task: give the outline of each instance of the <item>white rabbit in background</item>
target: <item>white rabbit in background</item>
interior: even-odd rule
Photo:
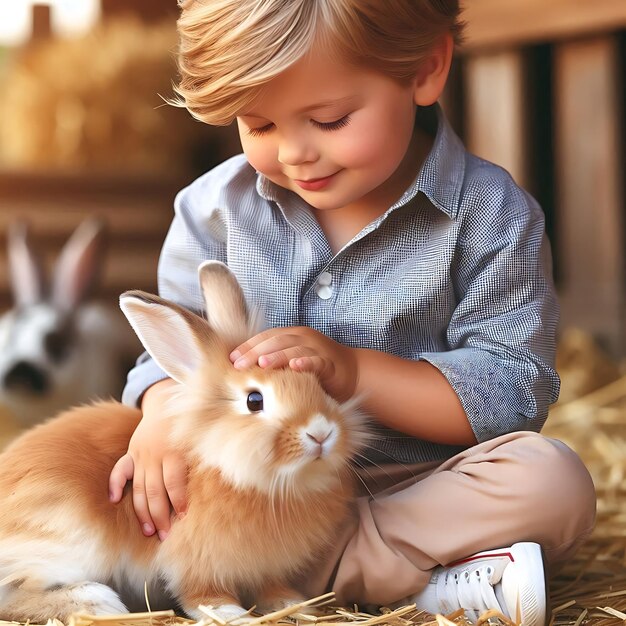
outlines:
[[[31,426],[65,408],[99,398],[119,397],[128,371],[139,352],[139,344],[123,318],[115,308],[85,301],[96,285],[104,254],[104,224],[98,219],[87,219],[81,223],[64,246],[54,268],[52,279],[47,281],[37,254],[29,240],[27,224],[20,222],[12,223],[8,235],[8,252],[9,270],[15,306],[0,318],[0,402],[22,427]]]

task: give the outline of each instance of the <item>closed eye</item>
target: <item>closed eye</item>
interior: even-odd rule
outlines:
[[[351,121],[350,115],[346,115],[332,122],[321,122],[312,119],[311,122],[314,126],[324,131],[334,131],[346,127]],[[253,137],[257,137],[262,136],[270,132],[274,127],[274,123],[270,123],[263,126],[255,128],[250,128],[247,130],[247,134]]]
[[[258,137],[263,135],[271,131],[274,126],[273,122],[257,128],[250,128],[247,130],[247,134],[254,137]]]
[[[318,128],[325,131],[332,131],[337,130],[346,126],[350,123],[351,119],[349,115],[345,115],[337,120],[330,122],[320,122],[315,120],[311,120],[312,124]]]

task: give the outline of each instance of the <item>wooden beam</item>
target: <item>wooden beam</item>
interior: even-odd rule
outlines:
[[[466,41],[463,48],[468,51],[484,48],[507,48],[524,44],[619,30],[626,27],[626,0],[467,0],[463,16],[467,22]]]
[[[32,24],[31,39],[34,41],[41,41],[50,38],[52,33],[51,20],[51,6],[46,4],[36,4],[32,6]]]
[[[557,175],[557,240],[558,244],[563,327],[578,326],[593,333],[617,357],[626,353],[624,307],[624,191],[622,181],[624,166],[621,145],[623,116],[619,87],[623,72],[617,38],[604,37],[561,44],[554,50],[555,102],[555,160]]]
[[[138,16],[145,21],[156,21],[170,18],[173,24],[179,13],[179,8],[177,2],[173,0],[132,0],[132,3],[127,0],[101,0],[101,10],[103,19],[107,19],[124,13]]]
[[[481,157],[500,165],[509,171],[518,184],[528,186],[526,162],[527,148],[525,127],[524,58],[521,52],[511,51],[468,56],[465,60],[465,102],[466,106],[465,119],[466,142],[469,150]]]
[[[120,292],[132,288],[155,291],[159,252],[173,216],[173,202],[176,192],[184,185],[180,179],[164,175],[157,178],[153,175],[88,173],[0,170],[0,312],[7,308],[11,302],[6,246],[6,232],[10,224],[16,220],[25,220],[31,225],[33,244],[48,271],[52,268],[60,250],[69,236],[86,216],[100,216],[106,221],[108,234],[102,277],[97,295],[115,305]]]

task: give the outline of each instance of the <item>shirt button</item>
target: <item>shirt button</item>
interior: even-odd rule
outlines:
[[[332,288],[328,285],[322,285],[318,284],[316,287],[316,293],[320,299],[324,300],[328,300],[332,295]]]
[[[332,281],[332,275],[328,272],[325,271],[320,274],[318,278],[317,283],[322,286],[327,286],[331,285]]]

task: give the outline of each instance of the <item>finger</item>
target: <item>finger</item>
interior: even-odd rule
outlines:
[[[300,358],[312,357],[316,354],[313,350],[304,346],[295,346],[287,349],[259,356],[258,365],[264,368],[278,368],[287,367],[291,361]]]
[[[187,467],[183,460],[177,456],[165,457],[163,463],[163,477],[166,490],[175,513],[179,516],[186,513],[187,505]]]
[[[160,463],[146,469],[145,480],[145,494],[150,516],[161,540],[165,539],[169,532],[171,523],[170,518],[171,505],[164,482],[163,468]]]
[[[289,362],[289,367],[295,371],[305,372],[311,372],[315,374],[325,390],[328,393],[336,399],[341,400],[342,391],[340,386],[341,382],[336,375],[335,363],[330,360],[323,358],[316,354],[308,356],[292,358]]]
[[[233,350],[230,354],[230,358],[233,363],[257,348],[262,344],[276,337],[286,334],[291,334],[292,327],[285,327],[283,328],[277,328],[269,329],[258,334],[248,340]],[[257,362],[255,358],[253,362]]]
[[[133,479],[134,471],[134,462],[132,457],[129,453],[125,453],[116,463],[113,468],[109,477],[109,498],[111,502],[116,503],[121,500],[124,488],[127,482]]]
[[[134,510],[140,524],[142,531],[145,536],[152,536],[155,532],[155,528],[154,523],[150,515],[145,489],[145,476],[142,468],[137,468],[133,480],[133,490],[132,488]]]
[[[267,339],[268,331],[264,331],[256,335],[237,347],[230,353],[229,358],[233,363],[252,350],[261,342]]]
[[[284,354],[289,350],[298,349],[296,348],[304,349],[301,337],[294,334],[283,334],[270,337],[259,343],[252,349],[245,353],[235,361],[234,367],[238,369],[244,369],[254,364],[258,364],[264,367],[270,366],[277,367],[283,367],[287,365],[288,361],[284,359]],[[293,356],[298,356],[298,354],[293,354]]]
[[[289,367],[296,371],[306,371],[315,373],[321,375],[327,368],[325,361],[323,358],[316,354],[305,356],[299,356],[289,359]]]

